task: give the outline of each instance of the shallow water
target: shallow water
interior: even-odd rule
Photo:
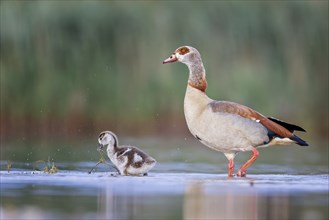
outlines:
[[[250,168],[246,178],[227,178],[227,168],[226,159],[220,154],[199,146],[193,142],[186,141],[182,142],[167,141],[165,145],[158,146],[156,141],[144,141],[143,149],[157,159],[158,163],[148,176],[142,177],[130,177],[118,176],[113,169],[103,164],[99,165],[94,173],[88,174],[89,170],[97,163],[99,156],[94,148],[80,148],[79,154],[68,154],[78,148],[60,149],[55,157],[50,158],[51,163],[54,162],[59,169],[59,173],[49,174],[37,170],[42,170],[45,164],[32,162],[45,158],[48,152],[34,151],[32,147],[22,153],[21,148],[2,148],[0,177],[1,189],[1,203],[0,207],[1,219],[159,219],[315,219],[328,219],[329,191],[328,159],[324,152],[316,148],[277,148],[261,150],[261,156]],[[237,166],[247,159],[250,153],[240,155],[236,158]],[[12,166],[9,173],[6,169],[8,158],[11,162]],[[36,144],[35,148],[43,149]],[[68,155],[75,155],[69,159]]]
[[[114,172],[97,171],[89,174],[84,169],[94,164],[90,162],[84,162],[81,171],[62,170],[55,174],[47,174],[42,171],[17,170],[1,171],[1,219],[90,219],[94,218],[103,219],[251,219],[328,219],[328,184],[329,178],[327,174],[306,175],[263,174],[251,174],[244,178],[227,178],[226,174],[215,174],[184,172],[162,172],[167,167],[171,167],[175,164],[165,164],[161,165],[146,177],[129,177],[119,176]]]

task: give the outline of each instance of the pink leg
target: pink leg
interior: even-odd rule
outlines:
[[[236,175],[240,177],[245,177],[246,175],[246,169],[256,160],[259,155],[258,149],[254,148],[252,150],[252,155],[250,159],[243,165],[241,167],[238,171]]]
[[[234,167],[234,160],[232,159],[230,159],[228,163],[228,177],[233,177]]]

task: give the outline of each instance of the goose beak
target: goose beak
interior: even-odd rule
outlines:
[[[171,56],[163,61],[163,64],[175,62],[178,60],[175,54],[172,54]]]
[[[98,144],[97,147],[97,151],[101,151],[102,150],[104,146],[102,144]]]

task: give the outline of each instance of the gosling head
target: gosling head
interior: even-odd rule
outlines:
[[[99,151],[104,149],[102,148],[105,146],[107,146],[112,148],[116,148],[118,145],[118,139],[116,135],[113,132],[109,131],[104,131],[100,133],[98,140],[99,143],[98,148]]]
[[[182,46],[178,48],[177,48],[171,56],[163,61],[163,64],[175,62],[177,61],[185,64],[189,66],[195,63],[201,62],[201,56],[197,49],[194,48],[190,46]]]

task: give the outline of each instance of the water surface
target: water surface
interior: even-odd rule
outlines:
[[[328,219],[329,191],[328,166],[327,157],[316,148],[304,148],[296,147],[264,149],[260,149],[261,157],[250,167],[246,178],[227,178],[227,161],[221,154],[202,147],[195,142],[183,139],[183,141],[177,141],[169,140],[165,142],[143,140],[143,149],[157,159],[158,163],[148,176],[142,177],[126,177],[117,175],[113,169],[106,165],[102,164],[92,174],[87,173],[99,158],[99,153],[87,143],[80,148],[64,147],[53,150],[52,153],[42,151],[39,144],[23,152],[22,148],[3,148],[0,162],[1,168],[0,174],[1,192],[1,219],[160,219],[315,219]],[[39,159],[47,160],[49,155],[50,166],[53,161],[60,171],[54,174],[48,174],[42,171],[46,163],[34,163]],[[247,159],[250,153],[240,154],[236,159],[237,167]],[[7,160],[11,160],[11,170],[7,170]]]

